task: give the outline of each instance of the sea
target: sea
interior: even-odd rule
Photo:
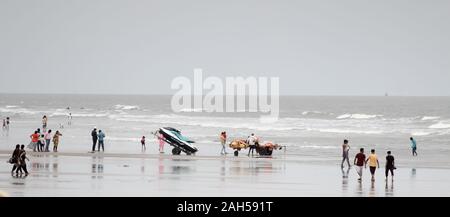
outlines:
[[[419,167],[450,168],[450,97],[359,96],[280,96],[279,111],[279,120],[273,123],[260,122],[260,116],[265,113],[242,111],[230,113],[226,112],[207,112],[197,108],[186,109],[181,112],[171,111],[171,95],[76,95],[54,94],[0,94],[0,119],[10,118],[10,130],[1,130],[0,150],[12,150],[16,144],[28,144],[32,133],[42,126],[42,118],[45,114],[48,118],[48,129],[59,130],[62,134],[59,148],[59,152],[89,152],[92,146],[90,133],[94,127],[106,133],[105,144],[106,153],[141,153],[140,139],[143,135],[147,137],[147,154],[159,154],[157,142],[152,133],[161,127],[172,127],[180,130],[182,134],[194,141],[199,150],[195,155],[206,156],[219,156],[220,152],[219,134],[223,131],[227,132],[229,141],[236,139],[246,139],[252,132],[264,142],[272,142],[282,145],[284,149],[275,151],[273,157],[285,157],[303,159],[320,163],[340,165],[342,150],[341,146],[344,139],[349,139],[351,159],[361,148],[365,148],[366,153],[375,148],[382,162],[388,150],[396,157],[397,164]],[[415,137],[418,145],[418,157],[411,156],[410,137]],[[239,157],[247,157],[246,150],[242,150]],[[171,147],[165,146],[165,154],[170,154]],[[69,122],[69,112],[73,118]]]

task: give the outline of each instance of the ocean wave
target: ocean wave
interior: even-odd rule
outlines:
[[[430,132],[419,131],[411,133],[412,136],[427,136],[433,134]]]
[[[303,111],[301,114],[304,116],[312,114],[313,115],[331,115],[334,113],[330,113],[318,111]]]
[[[43,111],[30,110],[28,109],[16,107],[12,108],[8,108],[4,107],[6,108],[0,108],[0,112],[4,113],[17,114],[33,115],[41,113],[43,113]]]
[[[138,110],[140,109],[139,106],[133,105],[126,105],[118,104],[113,107],[117,110]]]
[[[438,116],[425,116],[420,120],[424,121],[429,120],[435,120],[441,118]]]
[[[450,128],[450,124],[448,123],[440,122],[435,124],[434,124],[428,127],[428,128],[433,129],[445,129]]]
[[[382,134],[383,132],[384,131],[376,130],[363,130],[345,129],[337,129],[331,128],[329,129],[314,129],[312,130],[322,132],[329,133],[346,134]]]
[[[372,119],[377,117],[381,117],[383,115],[375,115],[359,114],[345,114],[341,115],[335,118],[340,119]]]
[[[5,108],[17,108],[20,106],[12,105],[6,105]]]
[[[181,109],[180,112],[201,112],[204,110],[201,108],[183,108],[185,109]]]

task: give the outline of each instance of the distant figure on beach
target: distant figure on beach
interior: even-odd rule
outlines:
[[[141,141],[142,151],[144,152],[146,150],[145,141],[145,136],[142,136]]]
[[[17,144],[12,154],[12,156],[9,162],[12,164],[13,164],[12,171],[11,169],[11,174],[13,174],[15,170],[19,167],[19,162],[20,150],[20,146],[21,145]]]
[[[52,138],[51,133],[52,132],[50,128],[45,134],[44,132],[45,146],[45,152],[49,152],[49,146]]]
[[[26,163],[26,160],[30,161],[29,160],[26,156],[25,146],[25,144],[24,146],[22,143],[21,148],[19,156],[19,169],[18,167],[16,174],[19,170],[22,174],[22,169],[25,173],[25,175],[29,175],[28,174]]]
[[[6,129],[6,121],[4,118],[3,121],[2,130],[5,131]]]
[[[29,147],[31,149],[33,149],[33,152],[36,152],[36,148],[38,147],[39,135],[38,131],[35,131],[31,136],[30,134],[31,141]]]
[[[369,166],[372,177],[371,181],[375,181],[375,173],[377,166],[379,169],[379,163],[377,155],[375,154],[375,150],[373,149],[372,148],[371,153],[368,158],[367,158],[365,163],[369,162]]]
[[[344,162],[347,161],[348,166],[350,169],[351,166],[349,162],[349,151],[350,147],[348,143],[348,140],[344,140],[344,142],[342,146],[343,155],[343,159],[341,164],[341,168],[345,167],[344,166]]]
[[[247,142],[249,145],[249,150],[248,155],[250,158],[250,154],[251,152],[252,156],[254,155],[254,151],[256,148],[257,143],[257,139],[254,134],[253,132],[251,135],[251,136],[248,137]]]
[[[412,155],[415,156],[417,156],[417,150],[416,152],[417,148],[417,144],[414,138],[412,137],[410,137],[412,151]]]
[[[103,130],[99,130],[97,137],[98,137],[98,150],[100,153],[100,148],[102,148],[103,153],[104,151],[104,139],[106,136],[104,132],[101,131]]]
[[[220,137],[220,139],[219,137],[222,146],[221,153],[221,155],[229,154],[226,152],[226,148],[225,146],[227,138],[226,132],[224,131],[225,132],[221,132]]]
[[[95,152],[95,148],[97,143],[98,138],[97,135],[97,130],[98,129],[94,128],[91,133],[93,145],[92,148],[92,152]]]
[[[72,123],[72,115],[70,112],[68,115],[68,125],[70,126]]]
[[[392,177],[392,181],[393,181],[394,175],[394,169],[396,169],[394,161],[394,156],[391,155],[391,151],[387,151],[386,162],[386,170],[385,168],[386,182],[388,178],[388,172],[390,171]]]
[[[6,130],[9,131],[10,122],[10,118],[8,117],[6,117]]]
[[[42,127],[44,132],[47,127],[47,125],[48,119],[46,115],[44,115],[42,119]]]
[[[165,143],[164,139],[164,135],[158,132],[157,134],[157,138],[159,143],[159,151],[160,153],[164,153],[164,145]]]
[[[54,135],[53,138],[53,144],[54,144],[53,148],[53,152],[57,152],[58,147],[59,143],[59,137],[63,135],[57,130]]]
[[[355,156],[354,163],[356,165],[356,169],[359,176],[358,180],[360,181],[362,180],[363,172],[363,168],[365,164],[366,158],[365,154],[364,153],[364,148],[360,148],[360,152]]]

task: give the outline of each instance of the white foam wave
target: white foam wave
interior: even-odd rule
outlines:
[[[117,110],[139,110],[139,106],[133,105],[124,105],[118,104],[113,107]]]
[[[185,109],[181,109],[180,112],[200,112],[204,110],[201,108],[183,108]]]
[[[383,115],[376,115],[360,114],[345,114],[338,116],[337,119],[350,119],[348,118],[353,119],[372,119],[377,117],[381,117]]]
[[[415,132],[414,132],[410,135],[415,136],[427,136],[433,134],[431,132],[417,131]]]
[[[433,129],[445,129],[450,128],[450,124],[448,123],[440,122],[435,124],[434,124],[428,127],[428,128]]]
[[[426,120],[435,120],[441,118],[438,116],[424,116],[421,120],[425,121]]]
[[[363,130],[345,129],[339,129],[332,128],[328,129],[315,129],[315,131],[330,133],[345,134],[382,134],[383,132],[384,131],[376,130]]]

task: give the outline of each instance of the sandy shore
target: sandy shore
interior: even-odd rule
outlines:
[[[6,163],[10,155],[10,151],[0,151],[0,160],[5,163],[0,163],[0,191],[10,196],[450,196],[450,170],[446,169],[424,168],[409,168],[403,167],[396,170],[395,182],[384,181],[384,168],[378,170],[375,183],[370,182],[369,171],[365,170],[364,179],[361,183],[357,181],[357,175],[354,168],[341,170],[337,162],[326,162],[312,161],[286,156],[277,156],[273,158],[249,158],[245,156],[179,156],[152,154],[76,153],[29,153],[30,161],[28,165],[30,173],[27,177],[21,176],[10,176],[11,165]]]

